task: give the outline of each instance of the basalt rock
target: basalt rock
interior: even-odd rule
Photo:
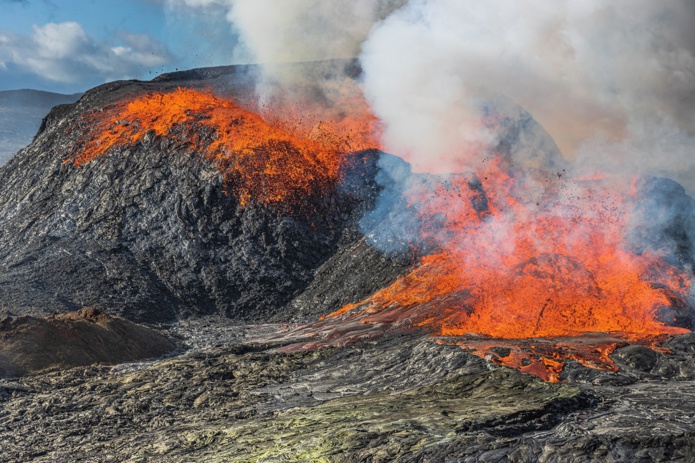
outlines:
[[[143,461],[164,462],[193,461],[460,462],[531,463],[539,461],[688,462],[695,456],[693,336],[674,338],[667,359],[690,371],[690,377],[664,373],[626,383],[596,381],[599,377],[570,384],[552,384],[491,363],[454,346],[437,344],[425,337],[414,335],[390,337],[342,348],[281,354],[278,346],[245,341],[283,327],[279,325],[259,327],[227,326],[222,333],[231,345],[193,350],[180,356],[159,361],[116,366],[96,365],[13,379],[0,379],[0,438],[5,462],[93,461]],[[179,327],[194,337],[185,340],[200,343],[193,321]],[[616,354],[630,364],[638,348]],[[626,375],[641,372],[627,368]]]
[[[117,104],[151,92],[167,92],[182,87],[206,90],[243,104],[253,99],[256,66],[232,66],[185,71],[162,76],[150,82],[126,81],[109,83],[86,92],[76,104],[55,107],[44,120],[34,141],[0,170],[0,308],[14,313],[43,315],[94,306],[136,321],[169,321],[186,316],[217,314],[249,322],[309,320],[360,300],[389,283],[416,261],[410,241],[392,249],[374,245],[373,237],[398,235],[403,215],[395,214],[380,194],[391,187],[383,163],[408,165],[398,158],[374,151],[353,153],[341,172],[340,182],[320,196],[305,199],[305,214],[257,203],[242,205],[230,192],[219,166],[177,138],[146,133],[138,142],[109,151],[108,155],[77,166],[67,160],[84,144],[85,115],[100,114]],[[564,165],[553,141],[527,113],[517,107],[518,115],[502,120],[505,135],[497,151],[525,166],[545,165],[554,172]],[[324,70],[321,63],[295,64],[319,76]],[[344,63],[349,75],[359,76],[359,67],[352,60]],[[498,105],[510,106],[510,102],[498,102],[487,108],[494,113]],[[327,99],[314,95],[316,102]]]
[[[134,320],[163,321],[183,316],[218,313],[238,320],[288,319],[290,315],[283,309],[311,283],[315,271],[341,247],[358,239],[358,220],[373,202],[379,188],[373,180],[378,153],[370,151],[354,154],[354,160],[341,177],[352,186],[339,185],[323,197],[311,199],[311,212],[296,213],[260,204],[241,205],[227,190],[223,176],[214,163],[164,137],[147,134],[141,142],[81,166],[65,163],[67,155],[80,144],[78,125],[85,114],[150,91],[169,91],[181,86],[204,88],[241,98],[252,94],[249,67],[226,67],[162,77],[152,82],[115,82],[88,91],[77,104],[55,108],[44,121],[36,139],[0,170],[0,299],[3,308],[18,314],[44,314],[95,306]]]

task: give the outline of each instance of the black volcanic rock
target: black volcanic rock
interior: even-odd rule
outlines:
[[[415,457],[430,452],[446,455],[456,444],[479,436],[480,453],[494,448],[500,433],[512,439],[526,433],[551,429],[563,414],[589,407],[589,396],[573,386],[546,383],[509,369],[488,370],[484,361],[452,346],[440,346],[422,338],[405,337],[338,350],[282,354],[243,344],[188,354],[147,365],[115,367],[94,366],[14,380],[0,380],[0,441],[3,445],[4,461],[99,461],[139,459],[164,462],[183,461],[227,462],[239,461],[400,461]]]
[[[633,220],[635,226],[631,237],[634,250],[639,253],[646,252],[656,252],[670,257],[673,264],[695,266],[695,200],[686,194],[685,189],[680,184],[673,180],[659,177],[643,177],[638,184],[637,206]]]
[[[243,332],[269,331],[282,326],[225,328],[238,339],[234,344],[185,354],[155,362],[117,366],[94,365],[15,379],[0,379],[0,438],[5,462],[90,461],[217,462],[238,461],[423,462],[459,461],[508,463],[555,462],[690,462],[695,454],[695,399],[694,338],[690,335],[672,339],[673,361],[688,365],[689,375],[672,374],[624,383],[592,381],[555,385],[490,363],[454,346],[440,345],[423,336],[396,336],[342,348],[281,354],[276,347],[243,341]],[[585,368],[589,372],[605,375],[613,374]],[[620,357],[633,356],[627,350]]]
[[[81,166],[64,163],[66,156],[80,144],[78,125],[82,114],[147,91],[165,91],[182,86],[197,86],[224,94],[251,95],[248,71],[230,67],[161,77],[155,82],[115,82],[91,90],[75,105],[58,107],[49,114],[34,142],[0,170],[0,298],[3,307],[21,314],[75,310],[83,306],[97,306],[136,320],[161,321],[187,315],[219,313],[239,320],[263,321],[273,316],[283,319],[282,309],[312,282],[314,271],[335,253],[339,246],[358,239],[357,223],[378,192],[373,178],[378,154],[374,152],[357,153],[344,174],[346,182],[324,197],[312,199],[311,213],[301,213],[255,204],[242,207],[227,189],[218,167],[167,139],[147,135],[141,143]]]
[[[407,163],[397,157],[374,151],[357,152],[342,174],[342,182],[322,197],[307,198],[309,206],[303,213],[254,203],[242,207],[229,191],[219,168],[178,140],[148,133],[142,140],[80,166],[64,162],[80,147],[85,126],[84,115],[102,111],[111,105],[153,91],[166,92],[183,86],[209,90],[242,102],[253,98],[255,66],[231,66],[187,71],[164,75],[150,82],[128,81],[114,82],[92,89],[73,105],[57,106],[45,119],[34,141],[0,170],[0,308],[21,314],[49,314],[93,306],[140,321],[166,321],[189,315],[217,314],[248,322],[313,320],[348,303],[358,302],[388,284],[417,260],[411,249],[427,252],[429,244],[419,241],[417,208],[408,207],[402,193],[410,181],[442,185],[441,177],[412,173]],[[529,114],[504,99],[490,103],[487,111],[506,115],[498,121],[503,132],[497,149],[511,169],[533,172],[534,180],[554,178],[566,165],[552,140]],[[682,239],[685,218],[674,214],[675,219],[644,231],[638,243],[663,243],[662,236],[673,237],[684,259],[693,254],[688,240]],[[648,198],[677,198],[680,202],[692,200],[667,183],[647,188],[661,193]],[[467,173],[469,187],[481,191],[473,207],[480,214],[486,214],[487,200],[478,178]],[[663,310],[663,316],[679,316],[684,326],[692,322],[686,313]],[[317,75],[322,72],[320,64],[300,64],[292,66],[315,66]]]

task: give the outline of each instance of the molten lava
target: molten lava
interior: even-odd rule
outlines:
[[[358,303],[347,305],[315,325],[313,329],[333,331],[331,342],[337,345],[380,333],[387,329],[359,329],[384,326],[424,329],[439,337],[439,341],[457,344],[482,357],[557,382],[565,361],[571,359],[595,368],[616,370],[608,355],[625,340],[655,347],[666,336],[687,332],[668,319],[674,306],[688,306],[692,274],[668,263],[664,256],[632,250],[625,244],[635,203],[635,185],[617,178],[543,181],[537,175],[519,170],[501,156],[477,172],[438,177],[408,186],[404,200],[419,216],[418,242],[425,251],[416,266],[389,286]],[[367,110],[326,120],[314,120],[295,107],[270,108],[267,118],[208,92],[181,88],[169,93],[149,93],[91,115],[82,129],[86,135],[69,160],[78,166],[121,149],[132,148],[155,137],[166,137],[172,150],[200,153],[219,166],[230,188],[242,205],[252,202],[271,205],[309,202],[307,198],[323,196],[339,179],[350,152],[379,146],[374,137],[374,116]],[[352,107],[367,106],[362,100]],[[317,348],[320,342],[306,344]]]
[[[409,202],[420,205],[420,214],[426,224],[421,234],[437,244],[437,250],[423,257],[410,272],[360,303],[348,305],[330,316],[342,319],[357,319],[364,324],[391,324],[421,327],[439,336],[460,337],[452,342],[487,357],[491,348],[501,343],[460,338],[475,335],[504,340],[537,338],[578,337],[590,333],[610,333],[613,338],[651,344],[660,336],[684,333],[689,331],[664,324],[662,310],[672,306],[675,300],[689,292],[691,281],[689,273],[664,263],[662,256],[632,253],[624,244],[633,203],[634,187],[628,182],[620,188],[598,181],[559,181],[534,191],[534,182],[509,176],[503,162],[498,160],[476,176],[470,174],[454,176],[435,187],[411,188]],[[494,362],[531,372],[548,380],[557,380],[564,359],[574,359],[589,366],[607,369],[615,368],[607,356],[617,344],[613,342],[585,349],[557,348],[529,354],[530,349],[513,349],[507,357],[492,356]]]
[[[186,88],[181,88],[169,93],[149,93],[129,101],[120,102],[105,112],[95,113],[88,118],[89,134],[68,160],[79,166],[114,150],[134,146],[150,134],[174,141],[174,145],[190,152],[198,152],[219,165],[230,187],[238,197],[242,205],[252,201],[266,204],[285,203],[323,193],[337,181],[347,153],[378,146],[370,135],[373,116],[367,114],[358,120],[349,117],[339,121],[319,121],[308,127],[306,122],[292,117],[268,122],[259,115],[213,93]]]

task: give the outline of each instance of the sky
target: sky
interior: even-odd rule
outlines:
[[[63,93],[81,92],[107,81],[130,78],[150,79],[162,73],[198,67],[232,64],[232,51],[237,39],[233,28],[225,18],[202,13],[194,8],[173,7],[172,2],[164,0],[0,0],[0,90],[30,88]]]

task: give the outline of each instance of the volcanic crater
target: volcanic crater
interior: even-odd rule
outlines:
[[[484,166],[447,175],[415,171],[400,157],[380,151],[377,121],[359,96],[347,98],[339,113],[299,97],[260,107],[254,98],[255,66],[232,66],[167,74],[148,82],[122,80],[92,89],[73,104],[53,108],[33,141],[0,170],[0,300],[7,317],[2,326],[71,320],[65,313],[86,308],[107,318],[148,325],[132,329],[141,347],[132,357],[97,356],[53,370],[8,368],[0,384],[0,440],[5,461],[646,461],[690,461],[695,459],[695,304],[693,293],[695,246],[695,202],[677,182],[665,178],[609,176],[584,178],[568,166],[552,140],[530,114],[504,100],[489,103],[487,122],[501,137],[480,149],[486,153]],[[308,63],[304,71],[320,73],[321,66]],[[77,340],[87,335],[66,327]],[[100,338],[108,346],[123,342]],[[343,63],[355,75],[355,63]]]

